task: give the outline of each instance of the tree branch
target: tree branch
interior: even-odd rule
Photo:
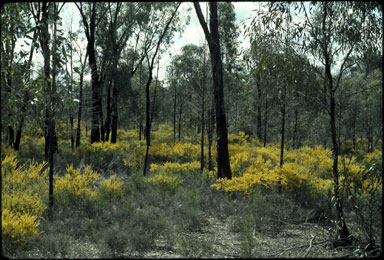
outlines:
[[[208,28],[207,23],[206,23],[203,15],[201,10],[199,2],[193,2],[194,4],[195,10],[200,23],[203,29],[206,39],[207,40],[209,45],[213,44],[212,43],[212,40],[211,35]]]

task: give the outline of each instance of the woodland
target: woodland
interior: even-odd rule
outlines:
[[[248,19],[238,22],[234,2],[24,2],[2,4],[1,12],[1,252],[7,258],[279,258],[378,257],[382,252],[383,98],[383,38],[382,5],[373,1],[260,2]],[[186,44],[173,53],[167,52],[188,27],[192,17],[197,17],[204,39],[198,44]],[[247,48],[239,42],[242,36],[249,44]]]

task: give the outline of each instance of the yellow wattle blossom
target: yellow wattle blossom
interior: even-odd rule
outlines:
[[[99,177],[98,173],[95,171],[93,171],[89,165],[85,166],[84,171],[80,168],[78,169],[74,169],[72,164],[67,166],[66,173],[63,177],[55,176],[55,185],[54,192],[60,201],[61,195],[66,194],[89,198],[93,199],[96,195],[96,191],[94,190],[95,184]]]
[[[2,187],[1,205],[2,211],[2,236],[19,241],[25,237],[38,235],[37,227],[39,226],[42,215],[47,207],[48,187],[48,170],[41,171],[46,165],[46,161],[40,164],[33,161],[23,165],[18,165],[17,153],[10,151],[2,161],[1,169]]]

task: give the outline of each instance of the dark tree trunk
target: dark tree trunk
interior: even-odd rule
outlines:
[[[105,141],[109,142],[109,137],[111,129],[111,116],[112,112],[111,107],[111,93],[112,83],[112,79],[110,79],[109,82],[107,89],[106,104],[106,120],[104,130],[105,128]]]
[[[152,79],[152,74],[150,69],[149,76],[146,86],[146,125],[145,129],[146,149],[144,165],[143,174],[145,177],[146,175],[148,164],[148,159],[150,143],[150,138],[151,126],[150,121],[151,123],[150,112],[150,94],[149,89]]]
[[[95,52],[93,44],[94,44],[92,40],[91,42],[88,42],[89,62],[89,64],[91,68],[92,74],[91,78],[92,92],[92,113],[91,134],[91,143],[98,142],[100,141],[99,117],[99,106],[98,75],[96,61],[95,56]]]
[[[201,118],[201,153],[200,166],[202,172],[204,169],[204,140],[205,116],[205,84],[206,80],[205,67],[205,55],[204,57],[203,72],[203,76],[201,85],[202,91],[202,99]]]
[[[85,62],[84,60],[84,64],[82,64],[80,75],[79,90],[79,101],[78,116],[77,127],[76,138],[76,142],[75,146],[78,147],[80,146],[81,140],[81,120],[82,116],[83,98],[83,82],[84,76]],[[85,61],[86,59],[88,54],[86,54]]]
[[[357,108],[355,106],[354,108],[352,118],[352,136],[353,148],[355,151],[356,147],[356,112]]]
[[[337,137],[336,119],[335,110],[335,90],[333,85],[333,81],[331,73],[331,66],[329,60],[328,55],[324,55],[326,60],[325,65],[325,73],[328,80],[329,95],[330,105],[330,125],[332,144],[332,150],[333,164],[332,169],[334,180],[334,193],[336,213],[337,234],[337,238],[341,241],[348,241],[349,237],[349,231],[346,225],[345,218],[344,218],[341,195],[339,179],[338,165],[339,149]]]
[[[282,117],[281,120],[281,137],[280,154],[280,168],[283,166],[284,162],[284,155],[285,137],[285,125],[286,109],[285,98],[284,98],[281,110]]]
[[[264,120],[264,129],[263,142],[263,146],[266,147],[267,139],[268,122],[268,103],[266,98],[265,103]]]
[[[179,115],[178,130],[178,137],[180,143],[181,141],[181,130],[182,114],[182,102],[180,102]]]
[[[174,96],[174,100],[173,115],[173,126],[174,142],[176,142],[176,113],[177,101],[176,97],[177,99],[176,85],[175,87]]]
[[[115,82],[113,86],[112,95],[112,108],[111,106],[112,114],[111,135],[111,143],[116,143],[117,141],[117,131],[118,125],[117,127],[118,119],[118,109],[117,104],[118,94],[118,90]]]
[[[22,129],[24,121],[24,117],[22,117],[20,123],[19,121],[19,125],[17,129],[15,141],[14,145],[14,149],[17,151],[19,150],[21,139]]]
[[[12,126],[8,126],[8,145],[11,147],[15,146],[14,145],[14,130]]]
[[[51,54],[49,47],[49,43],[50,39],[48,28],[48,18],[49,14],[48,5],[46,2],[43,2],[42,7],[42,15],[40,37],[40,46],[41,46],[44,59],[44,73],[46,84],[46,92],[49,97],[49,99],[46,105],[46,109],[45,128],[46,126],[45,135],[46,144],[45,147],[45,156],[48,161],[49,165],[49,218],[53,217],[52,216],[53,198],[53,182],[54,160],[54,153],[57,148],[57,142],[55,130],[54,119],[54,113],[53,109],[55,101],[54,95],[56,90],[55,87],[55,68],[53,68],[52,75],[52,80],[51,75],[50,58]],[[54,24],[54,36],[56,32],[56,24]],[[56,17],[56,6],[54,6],[55,12]]]
[[[99,76],[97,71],[97,67],[95,49],[95,41],[96,19],[96,3],[94,2],[90,7],[90,16],[89,23],[85,14],[83,10],[83,3],[78,4],[76,3],[82,17],[85,32],[87,40],[87,49],[89,65],[91,69],[91,77],[92,99],[92,111],[91,134],[91,144],[100,141],[100,119],[102,111],[102,103],[100,94],[101,94],[99,83]]]
[[[218,178],[226,178],[231,179],[232,175],[230,165],[228,147],[228,138],[226,118],[224,105],[223,80],[223,70],[220,50],[220,46],[218,26],[217,6],[216,2],[209,2],[210,10],[210,33],[209,31],[201,11],[200,6],[197,2],[194,2],[195,9],[200,22],[203,28],[205,36],[209,46],[211,57],[213,80],[213,87],[215,107],[216,117],[217,148],[217,158]]]
[[[146,144],[146,151],[144,164],[143,175],[146,176],[147,167],[148,165],[148,161],[150,142],[151,125],[150,94],[149,88],[153,78],[152,73],[154,62],[160,47],[160,45],[173,19],[174,18],[181,3],[179,3],[175,9],[171,17],[168,21],[157,43],[155,52],[152,57],[151,61],[149,60],[148,53],[146,53],[146,56],[148,64],[148,69],[149,73],[148,80],[146,84],[146,126],[145,130]]]
[[[214,115],[214,105],[212,102],[212,105],[208,112],[208,125],[207,129],[208,143],[208,171],[212,171],[213,169],[211,152],[213,137],[214,124],[215,120]]]
[[[257,96],[258,94],[257,103],[257,128],[256,133],[257,131],[257,136],[258,140],[262,140],[262,134],[261,111],[261,86],[258,77],[257,82]]]
[[[298,148],[297,135],[298,119],[298,107],[295,107],[295,117],[293,133],[292,141],[293,145],[294,148]]]

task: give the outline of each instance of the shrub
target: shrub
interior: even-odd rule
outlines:
[[[56,201],[62,205],[75,204],[81,203],[85,200],[94,200],[96,197],[97,191],[94,189],[96,181],[98,180],[99,176],[97,172],[92,170],[88,164],[82,172],[82,168],[74,169],[72,164],[67,166],[65,175],[61,177],[59,176],[55,176],[55,184],[54,193]]]
[[[177,188],[181,185],[183,181],[178,177],[177,176],[173,176],[163,173],[159,173],[157,174],[156,174],[151,177],[146,177],[145,180],[147,182],[158,188],[161,192],[173,194],[176,192]]]
[[[15,153],[11,153],[2,160],[1,170],[2,186],[1,206],[2,208],[2,235],[5,240],[11,240],[17,242],[23,242],[26,237],[33,236],[37,236],[39,233],[37,229],[40,223],[43,213],[47,207],[48,187],[47,169],[43,171],[43,169],[47,164],[44,162],[40,164],[33,161],[25,165],[18,165],[18,160]]]

